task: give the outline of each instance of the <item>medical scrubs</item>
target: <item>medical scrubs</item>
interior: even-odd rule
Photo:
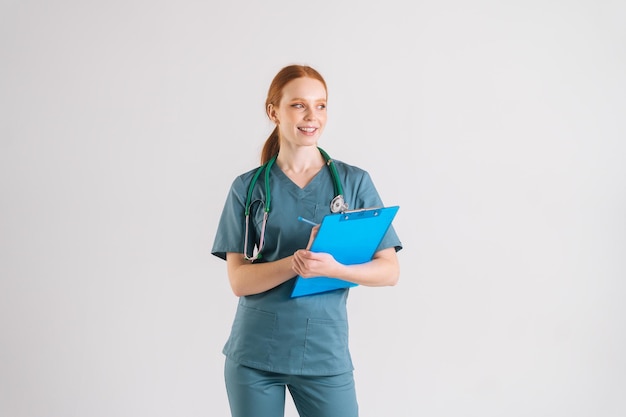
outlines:
[[[227,372],[238,366],[274,375],[312,377],[347,375],[351,376],[353,368],[348,345],[348,328],[346,304],[349,289],[341,289],[321,294],[294,298],[289,297],[295,281],[295,277],[261,294],[240,297],[231,333],[223,349],[227,359]],[[306,247],[312,227],[296,219],[301,216],[319,223],[325,215],[330,214],[330,202],[335,195],[331,171],[326,167],[322,168],[305,188],[301,188],[293,183],[275,163],[269,174],[271,203],[261,258],[254,262],[270,262],[292,255],[295,251]],[[236,178],[232,184],[220,220],[212,251],[215,256],[225,259],[228,252],[243,253],[245,226],[244,212],[249,185],[255,172],[256,168]],[[344,191],[344,197],[350,209],[380,207],[383,203],[368,173],[362,169],[334,160]],[[265,191],[265,175],[261,174],[253,191],[250,218],[249,242],[259,242],[266,198]],[[377,249],[393,248],[400,250],[401,244],[392,226]]]

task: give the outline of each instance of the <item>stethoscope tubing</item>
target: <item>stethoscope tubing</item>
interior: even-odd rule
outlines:
[[[257,169],[250,183],[246,198],[245,211],[244,209],[245,219],[244,254],[245,259],[253,261],[261,257],[261,251],[264,245],[267,220],[271,209],[270,174],[271,169],[277,158],[277,154],[268,161]],[[252,196],[259,177],[264,172],[265,191],[264,212],[259,243],[256,254],[248,255],[247,251],[248,247],[249,225],[249,220],[252,203]],[[330,204],[331,212],[335,213],[347,210],[348,206],[344,200],[343,193],[343,189],[338,171],[333,161],[327,153],[322,149],[318,147],[318,149],[324,158],[333,178],[333,184],[335,195]]]

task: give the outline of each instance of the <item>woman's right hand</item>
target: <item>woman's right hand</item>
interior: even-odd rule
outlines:
[[[320,228],[320,225],[318,224],[312,228],[309,240],[307,245],[306,248],[308,250],[311,248],[312,244],[315,239]]]

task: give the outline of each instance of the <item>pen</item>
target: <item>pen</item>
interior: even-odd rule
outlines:
[[[312,221],[302,217],[303,216],[298,216],[298,220],[302,222],[306,223],[312,226],[317,226],[317,223],[316,223]]]

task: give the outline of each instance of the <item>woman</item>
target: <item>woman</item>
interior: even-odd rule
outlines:
[[[335,200],[337,183],[343,186],[343,196],[352,209],[384,206],[367,172],[339,161],[333,161],[317,146],[327,121],[327,90],[325,81],[317,71],[308,66],[292,65],[282,69],[272,81],[266,102],[266,114],[276,126],[266,142],[262,152],[262,166],[237,177],[232,184],[219,224],[212,253],[225,260],[232,291],[240,298],[231,333],[223,351],[226,356],[225,377],[232,417],[276,417],[284,415],[285,387],[289,389],[301,417],[350,417],[359,415],[349,350],[346,304],[349,289],[340,289],[320,294],[294,298],[290,296],[297,274],[303,277],[330,276],[365,286],[395,286],[399,276],[399,266],[396,254],[402,245],[391,227],[370,262],[357,265],[341,265],[330,254],[307,251],[318,229],[297,220],[298,215],[318,223],[332,210],[346,210],[340,198]]]

